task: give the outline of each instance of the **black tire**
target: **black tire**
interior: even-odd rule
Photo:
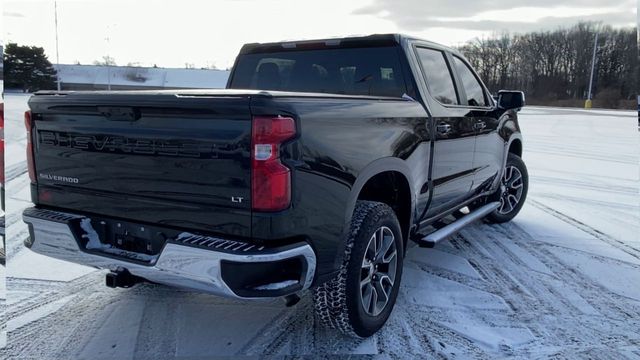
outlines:
[[[525,202],[528,190],[528,172],[525,164],[519,156],[509,152],[500,187],[491,198],[492,201],[500,201],[502,206],[486,216],[485,221],[492,223],[502,223],[510,221],[518,214]],[[516,175],[508,175],[511,168],[515,169],[520,173],[521,179],[520,183],[521,189],[520,193],[516,189],[511,187],[508,183],[513,180],[511,177],[515,178]],[[517,202],[513,205],[505,206],[505,201],[510,201],[506,198],[508,197],[512,200],[517,197]]]
[[[347,335],[356,337],[365,338],[374,334],[385,324],[395,304],[401,279],[403,258],[403,243],[400,226],[394,211],[387,204],[369,201],[358,201],[355,208],[345,248],[346,253],[344,261],[337,276],[333,279],[314,289],[314,302],[316,315],[322,324],[330,328],[336,329]],[[378,253],[375,249],[371,250],[370,243],[379,232],[384,239],[386,234],[387,244],[395,245],[396,266],[394,272],[387,266],[387,273],[395,274],[393,282],[390,286],[388,299],[381,309],[377,309],[378,297],[373,300],[373,291],[369,292],[369,304],[366,310],[362,294],[365,287],[360,284],[369,279],[370,290],[377,289],[374,283],[380,285],[383,281],[374,282],[378,269],[377,264],[374,271],[365,269],[365,263],[372,253]],[[381,311],[376,315],[367,313],[372,309]],[[394,239],[390,240],[388,229],[393,235]],[[369,272],[363,281],[363,273]],[[375,290],[376,294],[380,292]]]

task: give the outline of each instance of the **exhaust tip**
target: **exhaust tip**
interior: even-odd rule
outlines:
[[[284,297],[285,305],[287,307],[291,307],[296,305],[301,299],[297,294],[291,294]]]

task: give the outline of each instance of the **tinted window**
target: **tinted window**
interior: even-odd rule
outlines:
[[[467,99],[467,103],[471,106],[486,106],[487,104],[482,86],[481,85],[470,69],[462,60],[457,57],[454,57],[454,62],[458,73],[461,79],[466,93]]]
[[[246,54],[239,57],[230,87],[236,89],[252,89],[326,93],[401,97],[406,91],[396,47],[379,47],[377,48],[348,48],[309,50],[290,50],[278,52]]]
[[[421,63],[429,90],[433,97],[441,103],[446,104],[459,104],[458,98],[456,92],[452,75],[448,66],[443,52],[435,50],[423,48],[417,48],[418,58]]]

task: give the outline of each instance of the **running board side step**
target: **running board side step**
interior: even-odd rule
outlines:
[[[430,248],[435,246],[439,242],[458,232],[463,228],[471,223],[484,217],[500,207],[500,202],[491,202],[464,216],[450,224],[444,227],[439,229],[417,241],[418,245],[421,247],[426,247]]]

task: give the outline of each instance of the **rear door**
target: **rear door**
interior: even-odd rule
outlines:
[[[37,181],[37,200],[39,204],[85,213],[90,213],[136,221],[249,237],[251,221],[251,172],[250,151],[251,121],[249,96],[202,96],[161,93],[133,93],[122,92],[106,94],[74,93],[65,96],[35,95],[30,102],[33,117],[34,156]]]
[[[452,70],[445,52],[431,47],[415,46],[417,60],[420,65],[429,93],[424,96],[432,116],[433,123],[431,124],[435,137],[432,170],[433,191],[430,205],[426,217],[434,216],[469,197],[473,179],[473,155],[475,143],[475,132],[473,126],[473,119],[466,117],[466,109],[460,106],[461,102]]]

